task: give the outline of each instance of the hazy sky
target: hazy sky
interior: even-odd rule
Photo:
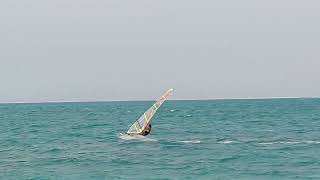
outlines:
[[[31,0],[27,1],[15,0],[0,0],[0,102],[78,101],[156,99],[162,92],[171,87],[176,89],[173,99],[251,98],[266,97],[320,97],[320,0],[269,0],[265,1],[251,0],[226,0],[222,1],[208,0]]]

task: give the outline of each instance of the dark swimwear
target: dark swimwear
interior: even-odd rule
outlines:
[[[144,132],[143,136],[147,136],[150,132],[151,131],[144,131]]]
[[[147,131],[146,129],[142,135],[144,136],[148,136],[146,135],[150,134],[151,130],[151,124],[149,124],[149,127]]]

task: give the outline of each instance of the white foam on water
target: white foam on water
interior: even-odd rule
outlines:
[[[299,144],[303,142],[293,141],[289,141],[287,142],[283,141],[280,141],[276,142],[269,142],[257,143],[261,145],[265,145],[280,144]]]
[[[320,144],[320,141],[279,141],[275,142],[269,142],[257,143],[261,145],[265,145],[280,144],[305,144],[303,143],[310,144]]]
[[[281,144],[299,144],[303,142],[293,141],[289,141],[287,142],[278,142]]]
[[[264,143],[259,143],[257,144],[264,145],[271,145],[275,143],[273,142],[266,142]]]
[[[305,141],[306,143],[311,144],[320,144],[320,141]]]
[[[147,141],[155,142],[158,140],[150,138],[145,136],[139,135],[129,135],[120,133],[118,137],[123,140],[132,140]]]
[[[227,140],[218,142],[220,144],[228,144],[235,143],[235,141],[230,140]]]
[[[189,140],[185,141],[179,141],[177,142],[184,143],[197,144],[201,143],[201,141],[199,140]]]
[[[171,109],[170,112],[175,112],[176,110],[175,109]]]

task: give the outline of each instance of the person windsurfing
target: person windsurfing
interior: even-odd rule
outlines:
[[[151,130],[151,124],[147,125],[149,126],[146,126],[141,135],[146,136],[149,134],[150,134]]]
[[[152,118],[156,112],[160,107],[168,98],[172,93],[173,92],[173,88],[171,88],[164,93],[158,101],[157,101],[145,112],[132,124],[125,134],[134,136],[135,135],[139,135],[146,136],[150,134],[151,132],[151,125],[150,123]]]

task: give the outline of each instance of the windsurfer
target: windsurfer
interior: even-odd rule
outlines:
[[[156,112],[160,107],[167,99],[172,93],[173,91],[173,89],[169,89],[167,92],[162,95],[160,99],[156,102],[138,119],[132,124],[126,134],[131,135],[139,135],[146,136],[151,133],[151,124],[150,126],[151,119]]]
[[[148,136],[146,135],[150,134],[151,130],[151,124],[147,125],[149,126],[146,126],[142,133],[143,136]]]

